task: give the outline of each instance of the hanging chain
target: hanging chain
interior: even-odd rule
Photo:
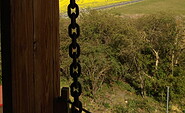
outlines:
[[[70,4],[68,6],[68,15],[71,20],[71,23],[68,28],[68,33],[71,39],[72,39],[72,43],[69,46],[69,55],[73,60],[72,64],[70,66],[70,74],[73,79],[73,82],[70,87],[70,91],[71,95],[74,99],[74,102],[72,103],[71,112],[74,113],[81,113],[82,111],[82,104],[80,100],[79,101],[79,96],[80,96],[82,92],[82,88],[80,82],[78,82],[78,77],[80,76],[81,72],[81,66],[77,60],[79,58],[80,54],[80,47],[78,43],[77,42],[77,38],[79,37],[80,33],[80,28],[78,24],[76,23],[76,19],[79,15],[79,8],[75,1],[76,0],[70,0]]]

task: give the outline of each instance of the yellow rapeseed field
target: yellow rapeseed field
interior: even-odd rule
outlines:
[[[101,6],[107,5],[120,2],[129,1],[131,0],[76,0],[76,1],[80,7],[81,8],[89,8]],[[60,12],[65,12],[66,10],[70,0],[59,0],[60,8]]]

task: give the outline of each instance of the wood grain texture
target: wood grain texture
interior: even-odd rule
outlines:
[[[55,37],[58,37],[58,21],[59,23],[58,12],[59,10],[55,9],[58,5],[56,4],[57,0],[35,0],[34,3],[34,36],[35,47],[34,52],[34,74],[37,75],[41,75],[39,76],[35,76],[35,84],[37,87],[35,88],[35,92],[39,91],[35,97],[36,100],[40,100],[35,102],[36,106],[35,111],[37,113],[52,113],[53,111],[53,101],[54,97],[59,96],[59,91],[58,93],[59,85],[59,79],[56,75],[60,74],[56,71],[54,70],[59,70],[58,59],[59,52],[58,49],[58,39]],[[45,81],[42,80],[44,79]]]
[[[3,61],[7,64],[2,68],[4,77],[3,84],[7,87],[3,88],[5,94],[10,93],[8,98],[6,95],[2,98],[5,98],[4,106],[8,105],[10,110],[4,108],[4,113],[53,113],[54,99],[59,96],[60,90],[59,67],[59,18],[58,0],[3,0],[7,5],[9,11],[5,11],[8,16],[4,15],[4,22],[7,23],[8,27],[4,25],[3,29],[10,35],[3,35],[2,43],[6,43],[1,47],[6,51],[4,51],[6,58],[4,56]],[[7,48],[11,49],[8,51],[4,49]]]
[[[34,34],[33,27],[34,26],[33,19],[33,13],[32,9],[33,5],[33,0],[25,1],[27,0],[17,0],[19,1],[12,0],[11,2],[12,10],[11,8],[12,13],[11,18],[11,50],[12,54],[11,58],[12,64],[12,95],[13,101],[12,99],[13,105],[13,113],[34,113],[34,94],[35,94],[34,90],[34,86],[33,65],[33,38]]]

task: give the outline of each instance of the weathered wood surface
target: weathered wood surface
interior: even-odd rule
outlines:
[[[3,83],[4,109],[4,113],[53,113],[54,99],[59,96],[60,90],[59,67],[59,34],[58,30],[59,24],[59,11],[58,0],[2,0],[2,29],[2,49]]]

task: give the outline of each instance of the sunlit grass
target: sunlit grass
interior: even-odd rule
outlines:
[[[130,0],[76,0],[76,1],[80,7],[81,8],[90,8],[102,6],[111,4],[121,2],[128,1],[132,1]],[[69,3],[70,0],[61,0],[59,1],[60,7],[60,12],[65,12]]]
[[[166,12],[176,14],[183,14],[184,16],[185,12],[185,0],[144,0],[144,1],[129,5],[117,7],[110,9],[111,14],[112,13],[119,14],[150,14],[162,12]]]

